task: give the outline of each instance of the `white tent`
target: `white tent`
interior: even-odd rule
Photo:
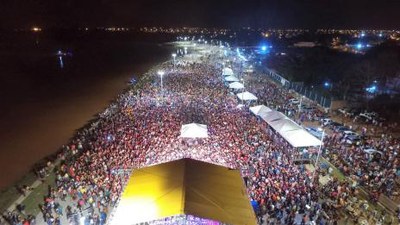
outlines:
[[[222,75],[227,76],[232,76],[233,74],[233,70],[231,68],[225,67],[227,68],[223,68],[222,73]]]
[[[319,146],[321,143],[321,141],[305,130],[299,125],[290,119],[282,113],[274,110],[262,113],[262,106],[257,106],[249,108],[254,114],[258,115],[274,129],[278,133],[290,144],[294,147],[298,147]],[[269,108],[264,106],[265,108]]]
[[[225,80],[229,82],[238,82],[239,80],[237,77],[233,76],[229,76],[225,77]]]
[[[290,131],[301,130],[302,128],[297,124],[291,120],[287,118],[282,118],[284,119],[273,120],[275,121],[270,122],[270,126],[274,128],[278,133],[282,133]]]
[[[208,134],[207,125],[194,123],[192,123],[183,125],[182,126],[180,131],[181,133],[180,137],[185,138],[207,138],[208,136]]]
[[[280,135],[294,147],[302,147],[317,146],[321,145],[321,140],[320,140],[309,133],[303,129],[298,129],[300,130],[295,130],[291,131],[281,132]]]
[[[254,113],[257,116],[261,116],[266,115],[266,113],[270,112],[273,110],[268,107],[264,105],[257,105],[259,106],[250,107],[250,111]]]
[[[283,113],[276,111],[270,111],[272,112],[268,112],[263,115],[261,115],[261,118],[266,122],[269,124],[274,121],[276,120],[283,119],[286,117]]]
[[[242,83],[238,82],[234,82],[229,84],[229,88],[236,89],[243,89],[244,87],[244,85]]]
[[[237,96],[240,100],[257,100],[258,98],[253,94],[247,91],[246,92],[238,93]]]

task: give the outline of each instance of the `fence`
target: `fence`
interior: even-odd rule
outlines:
[[[304,96],[309,99],[315,102],[321,106],[325,108],[330,108],[331,106],[331,98],[323,95],[323,94],[318,91],[305,87],[303,83],[301,82],[291,82],[283,77],[273,70],[267,68],[264,72],[265,73],[273,80],[281,84],[284,88],[291,89],[295,91],[300,95]]]

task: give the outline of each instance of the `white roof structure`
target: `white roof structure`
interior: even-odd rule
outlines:
[[[243,89],[244,87],[244,85],[242,83],[238,82],[234,82],[229,84],[229,88],[236,89]]]
[[[256,106],[249,109],[256,115],[260,114],[260,117],[266,122],[278,133],[290,144],[294,147],[302,147],[317,146],[321,145],[321,140],[320,140],[305,130],[299,125],[286,116],[282,113],[274,110],[262,113],[262,106]],[[258,109],[258,114],[256,113]],[[264,106],[265,108],[269,108]]]
[[[301,130],[302,128],[296,123],[286,117],[287,118],[280,119],[270,122],[270,126],[274,128],[277,132],[282,133],[283,133],[291,131]]]
[[[222,73],[222,75],[227,76],[233,76],[234,74],[233,75],[233,70],[231,68],[225,67],[227,68],[223,68]]]
[[[180,137],[185,138],[207,138],[208,136],[208,132],[207,125],[195,123],[192,123],[183,125],[182,126],[180,131],[181,133]]]
[[[259,105],[257,106],[251,107],[249,108],[251,112],[255,114],[257,116],[261,116],[266,115],[266,113],[270,112],[273,110],[268,107],[264,105]]]
[[[266,122],[269,124],[274,121],[277,120],[286,118],[286,117],[283,113],[273,110],[273,111],[265,113],[264,115],[261,115],[261,118]]]
[[[239,80],[237,77],[233,76],[227,76],[226,78],[225,76],[225,81],[232,82],[238,82]]]
[[[237,96],[240,100],[257,100],[258,98],[253,94],[247,91],[246,92],[238,93]]]
[[[302,147],[317,146],[321,145],[321,141],[303,129],[299,129],[299,130],[288,131],[280,133],[283,138],[287,141],[294,147]]]

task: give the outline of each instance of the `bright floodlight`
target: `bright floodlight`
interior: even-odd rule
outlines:
[[[267,46],[263,45],[261,48],[262,51],[266,51],[267,50]]]
[[[176,53],[173,53],[172,56],[173,57],[175,58],[177,56]]]
[[[356,45],[357,49],[360,49],[364,46],[360,43]]]
[[[325,87],[328,87],[329,85],[328,81],[327,83],[326,81],[324,84]]]
[[[160,70],[160,71],[157,72],[158,75],[163,76],[165,72]]]

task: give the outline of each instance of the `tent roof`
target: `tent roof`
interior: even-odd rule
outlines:
[[[280,133],[283,138],[287,141],[294,147],[300,147],[317,146],[321,145],[321,141],[317,138],[312,135],[305,130],[303,129],[299,129],[301,130],[297,130],[282,132]]]
[[[264,105],[257,105],[259,106],[250,107],[250,111],[254,113],[254,114],[258,116],[262,116],[266,114],[267,113],[272,111],[273,110],[268,107]]]
[[[238,78],[232,75],[230,76],[225,77],[226,82],[227,81],[233,82],[237,82],[240,80]]]
[[[284,119],[275,120],[271,122],[270,123],[270,124],[274,129],[280,133],[286,132],[289,131],[300,130],[302,129],[298,124],[287,118],[282,118]]]
[[[183,125],[182,126],[180,131],[181,133],[180,137],[187,138],[204,138],[208,137],[208,134],[207,125],[194,123],[192,123]]]
[[[317,146],[321,145],[321,141],[317,138],[305,130],[299,125],[286,116],[282,113],[274,110],[271,111],[264,114],[260,115],[262,119],[266,122],[284,138],[290,144],[294,147],[300,147]]]
[[[212,164],[190,159],[182,159],[174,161],[140,169],[133,172],[129,181],[123,193],[110,225],[130,225],[150,221],[158,220],[167,217],[184,214],[212,220],[234,225],[256,225],[256,218],[245,189],[244,184],[239,171],[230,169]]]
[[[274,110],[269,112],[268,112],[261,116],[263,120],[270,124],[270,122],[281,119],[287,117],[282,113]]]
[[[242,83],[238,82],[234,82],[229,84],[229,88],[236,89],[243,89],[244,87],[244,85]]]
[[[258,98],[253,94],[247,91],[246,92],[238,93],[237,96],[240,100],[257,100]]]
[[[227,68],[223,68],[222,73],[222,75],[227,76],[232,76],[233,74],[233,70],[231,68],[225,67]]]

